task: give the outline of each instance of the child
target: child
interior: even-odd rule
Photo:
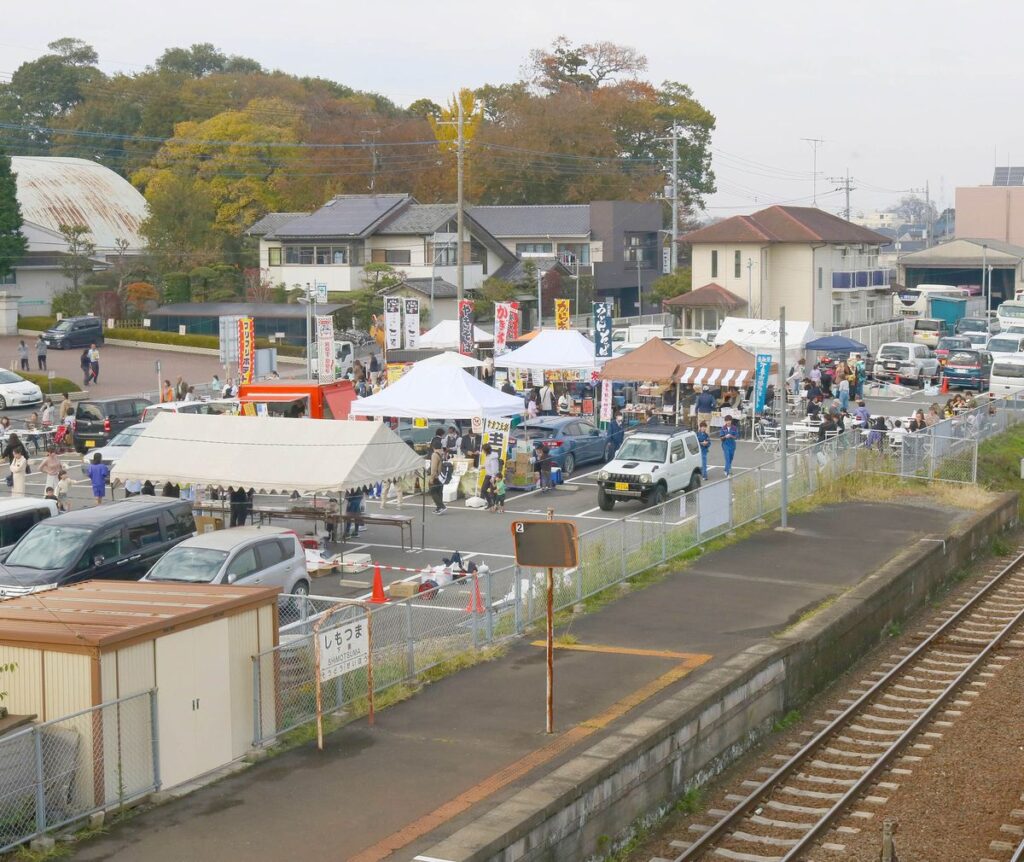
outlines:
[[[70,486],[70,482],[66,470],[61,469],[58,475],[58,479],[56,487],[56,494],[58,509],[61,511],[69,511],[68,498],[68,494]]]
[[[701,473],[703,481],[708,479],[708,455],[711,444],[711,439],[708,430],[707,422],[702,420],[699,424],[699,428],[696,436],[698,441],[701,461]]]
[[[501,462],[501,469],[499,473],[495,478],[495,497],[496,505],[495,512],[504,513],[504,509],[506,494],[506,485],[503,473],[504,462]]]

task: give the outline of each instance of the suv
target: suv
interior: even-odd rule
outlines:
[[[987,350],[961,349],[950,352],[943,370],[943,378],[950,387],[977,389],[979,393],[989,389],[993,357]]]
[[[940,338],[948,334],[945,320],[934,318],[921,318],[915,319],[912,337],[913,343],[922,344],[934,349]]]
[[[911,381],[923,386],[925,382],[937,376],[939,365],[938,360],[925,345],[905,342],[894,342],[884,344],[880,347],[873,368],[874,375],[878,380],[896,379]]]
[[[102,345],[104,340],[102,322],[99,318],[90,316],[63,319],[54,326],[43,333],[43,339],[48,347],[58,349],[66,349],[78,347],[88,347],[93,344]]]
[[[298,595],[309,595],[309,577],[307,573],[305,552],[293,530],[261,526],[246,526],[199,534],[186,540],[172,549],[158,561],[142,580],[149,582],[174,582],[247,586],[278,586],[283,592]]]
[[[152,403],[148,399],[133,397],[122,397],[106,399],[86,400],[77,402],[75,413],[74,439],[76,449],[83,453],[94,448],[107,445],[113,436],[132,425],[140,422],[144,409]]]
[[[698,442],[694,432],[666,426],[662,428],[656,426],[640,430],[627,438],[611,461],[597,474],[598,486],[598,504],[602,510],[609,511],[614,507],[615,502],[638,499],[645,505],[658,505],[670,494],[682,490],[694,490],[701,485],[701,465]]]

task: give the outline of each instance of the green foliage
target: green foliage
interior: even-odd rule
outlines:
[[[168,272],[163,277],[163,299],[166,304],[183,303],[190,301],[191,297],[191,288],[189,274],[184,272]]]
[[[773,734],[787,730],[799,722],[802,717],[799,710],[794,709],[789,711],[780,718],[773,722],[772,729]]]
[[[161,71],[178,73],[195,78],[201,78],[216,72],[230,72],[246,74],[258,73],[262,71],[262,66],[255,60],[238,56],[228,57],[209,43],[199,43],[187,48],[172,48],[165,50],[156,62],[156,68]]]
[[[701,812],[704,807],[704,794],[701,788],[695,786],[689,788],[680,798],[677,802],[675,807],[677,811],[683,814],[696,814]]]
[[[902,623],[898,621],[893,621],[886,627],[885,632],[886,636],[890,638],[897,638],[902,635],[903,631]]]
[[[19,371],[19,375],[39,386],[45,395],[50,394],[60,394],[81,391],[81,387],[74,382],[66,378],[56,377],[53,380],[49,379],[46,373],[37,373],[33,372]]]
[[[55,315],[60,314],[64,317],[71,317],[85,314],[88,310],[86,296],[80,288],[76,289],[72,285],[56,292],[51,299],[51,310]]]
[[[44,331],[52,327],[56,324],[57,320],[56,316],[25,316],[18,318],[18,325],[19,329],[38,331]]]
[[[192,333],[183,335],[178,333],[147,329],[107,328],[104,331],[104,338],[109,339],[161,344],[165,344],[212,349],[219,349],[219,336]],[[281,356],[305,356],[302,346],[279,343],[271,344],[268,339],[258,338],[257,347],[275,347]]]
[[[379,296],[376,289],[372,287],[365,287],[347,295],[347,300],[352,303],[349,315],[354,321],[357,328],[368,330],[372,324],[374,316],[379,316],[383,314],[383,298]]]
[[[514,284],[492,276],[491,275],[474,294],[474,310],[477,321],[487,321],[494,319],[494,303],[514,300],[516,296],[523,291]]]
[[[17,663],[12,662],[10,663],[0,664],[0,674],[9,674],[14,672],[17,668]],[[4,690],[0,692],[0,702],[7,698],[8,691]]]
[[[690,291],[692,283],[692,270],[688,267],[679,267],[675,273],[662,275],[652,283],[649,296],[651,300],[659,305],[666,300],[670,299]]]
[[[375,291],[397,286],[403,283],[406,277],[404,273],[396,269],[393,265],[385,263],[366,263],[363,267],[363,280],[366,287]]]
[[[27,252],[27,240],[21,232],[22,216],[17,198],[15,177],[11,170],[11,159],[0,149],[0,278],[12,272],[14,264]]]
[[[66,250],[60,257],[60,271],[71,283],[72,292],[78,293],[85,276],[94,271],[96,249],[88,227],[80,224],[71,224],[61,223],[58,228],[66,245]]]

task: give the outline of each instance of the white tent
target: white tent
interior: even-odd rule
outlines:
[[[418,348],[427,349],[457,350],[460,346],[460,339],[459,322],[455,320],[442,320],[427,332],[419,336]],[[474,326],[474,343],[488,343],[493,342],[493,335],[478,327]]]
[[[771,354],[773,362],[778,363],[784,377],[786,370],[805,354],[804,344],[817,337],[810,323],[806,321],[786,320],[786,358],[779,357],[779,321],[734,317],[726,317],[720,327],[714,341],[715,346],[719,347],[730,341],[753,354]]]
[[[449,366],[460,368],[467,368],[482,367],[485,363],[473,357],[449,351],[444,352],[425,359],[415,362],[416,367],[426,367]]]
[[[598,370],[607,360],[595,357],[595,343],[577,330],[555,330],[547,329],[540,332],[522,347],[495,358],[494,362],[496,367],[536,370]]]
[[[170,483],[252,488],[259,492],[339,492],[420,471],[424,461],[398,435],[385,426],[377,422],[192,414],[160,412],[114,467],[111,479],[123,482],[130,479],[151,480],[155,484]]]
[[[417,365],[380,393],[354,401],[350,408],[351,415],[418,418],[463,419],[478,417],[490,418],[507,417],[523,412],[524,406],[521,398],[509,395],[483,383],[460,368],[442,365],[423,367]]]

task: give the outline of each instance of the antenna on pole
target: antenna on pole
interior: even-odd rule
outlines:
[[[801,140],[807,142],[811,145],[813,153],[812,158],[812,197],[813,205],[817,207],[816,186],[818,173],[817,168],[817,155],[818,147],[826,142],[824,139],[814,138],[801,138]]]

